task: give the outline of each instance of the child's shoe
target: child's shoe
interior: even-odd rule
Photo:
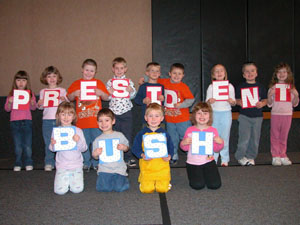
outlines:
[[[223,167],[228,167],[228,162],[222,162],[221,165]]]
[[[255,162],[254,159],[247,159],[248,161],[247,166],[255,166]]]
[[[245,157],[241,158],[243,159],[238,160],[238,163],[243,166],[248,165],[248,159]]]
[[[289,159],[288,157],[284,157],[286,158],[281,158],[281,161],[282,165],[291,165],[292,163]]]
[[[14,166],[13,171],[17,172],[21,171],[21,167],[19,166]]]
[[[83,165],[83,169],[85,172],[89,172],[90,170],[90,166],[86,165]]]
[[[54,168],[52,165],[48,164],[46,166],[45,164],[44,171],[52,171]]]
[[[281,166],[282,164],[280,157],[273,157],[272,160],[272,165],[275,166]]]
[[[25,167],[25,170],[28,171],[32,171],[33,170],[33,166],[31,165],[29,165]]]
[[[135,167],[137,165],[135,160],[133,159],[131,159],[126,162],[126,163],[128,167]]]

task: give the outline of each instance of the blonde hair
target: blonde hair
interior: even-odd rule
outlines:
[[[228,76],[227,71],[224,65],[220,64],[217,64],[213,66],[211,70],[211,79],[212,81],[217,80],[213,77],[215,70],[215,68],[218,66],[222,66],[224,68],[225,74],[224,80],[228,80]]]
[[[161,111],[162,115],[164,115],[164,110],[162,106],[157,103],[150,103],[147,107],[145,113],[145,115],[148,115],[150,111],[156,110],[157,111]]]
[[[60,103],[57,109],[56,116],[56,125],[59,126],[61,125],[61,121],[59,119],[59,114],[63,113],[64,112],[69,112],[73,114],[74,116],[72,121],[72,125],[75,125],[77,120],[76,110],[75,109],[74,104],[70,102],[65,101],[61,103]]]
[[[27,84],[26,85],[25,90],[30,90],[30,93],[32,97],[33,95],[33,94],[31,90],[30,80],[29,75],[26,71],[21,70],[17,72],[14,77],[12,87],[9,93],[9,96],[13,96],[13,93],[14,89],[18,89],[17,85],[16,84],[16,80],[19,79],[23,79],[27,80]]]
[[[48,85],[48,83],[46,79],[47,77],[47,75],[52,74],[56,74],[57,76],[57,84],[60,84],[63,80],[63,79],[59,71],[56,67],[52,66],[50,66],[45,68],[41,75],[40,80],[42,84]]]
[[[293,74],[289,65],[286,63],[280,62],[282,63],[280,63],[274,68],[274,72],[273,73],[272,78],[269,85],[270,88],[275,85],[275,84],[279,82],[278,81],[277,74],[279,70],[285,68],[287,72],[288,75],[285,81],[284,82],[291,85],[291,88],[293,88],[295,87],[294,83],[294,79]]]
[[[122,57],[116,57],[112,62],[112,66],[113,68],[116,64],[121,63],[123,63],[124,67],[127,67],[127,63],[125,59]]]
[[[155,62],[149,62],[146,66],[146,71],[149,71],[151,67],[159,67],[160,70],[160,66],[161,67],[159,63]]]
[[[211,126],[213,122],[213,113],[212,108],[210,104],[206,102],[200,102],[196,104],[193,108],[190,120],[191,120],[192,124],[195,125],[197,124],[196,120],[195,116],[196,118],[196,114],[200,109],[203,112],[209,112],[209,121],[207,123],[208,126]]]

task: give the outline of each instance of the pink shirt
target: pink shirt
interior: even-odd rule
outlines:
[[[189,164],[196,165],[203,165],[215,159],[213,157],[209,157],[206,155],[192,155],[190,149],[191,151],[191,145],[184,145],[180,144],[181,149],[185,151],[188,151],[187,160],[186,162]],[[189,137],[191,137],[191,133],[195,131],[202,131],[209,132],[213,132],[214,136],[219,136],[216,128],[212,127],[211,126],[206,129],[201,130],[194,126],[192,126],[188,128],[185,133],[184,138]],[[215,141],[213,144],[213,151],[215,152],[219,152],[224,146],[224,142],[221,144],[217,144]]]
[[[8,101],[11,97],[13,100],[13,96],[8,96],[6,100],[5,107],[5,111],[10,112],[10,121],[27,120],[32,120],[31,110],[35,110],[36,108],[36,104],[35,102],[33,106],[30,102],[30,109],[26,110],[24,110],[12,109],[13,103],[13,101],[10,105]],[[36,99],[34,94],[33,94],[32,98],[36,103]]]

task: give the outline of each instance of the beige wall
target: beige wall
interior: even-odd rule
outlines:
[[[81,64],[85,58],[94,58],[98,64],[97,78],[105,82],[112,76],[111,67],[111,62],[114,57],[121,56],[127,60],[128,66],[127,76],[135,81],[137,87],[137,78],[144,73],[145,65],[152,59],[151,16],[151,0],[145,0],[0,0],[0,75],[1,79],[0,86],[0,96],[6,96],[10,90],[14,74],[19,70],[26,70],[30,74],[33,91],[38,95],[40,89],[46,87],[39,82],[40,75],[44,68],[50,65],[56,66],[60,71],[64,79],[61,86],[67,88],[72,82],[81,77]]]

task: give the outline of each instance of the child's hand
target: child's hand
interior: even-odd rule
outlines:
[[[104,95],[105,94],[102,90],[98,89],[95,89],[95,92],[96,96],[100,97]]]
[[[143,99],[143,103],[147,105],[148,105],[152,102],[151,101],[149,97],[147,97]]]
[[[174,107],[176,108],[180,108],[181,103],[178,103],[174,104]]]
[[[61,96],[60,99],[62,101],[66,101],[67,99],[63,96]]]
[[[146,158],[145,154],[143,152],[141,155],[144,160],[149,161],[153,159],[150,158]]]
[[[158,100],[162,102],[163,100],[164,102],[164,96],[163,95],[159,95],[158,98]]]
[[[34,99],[31,98],[30,102],[32,106],[35,106],[36,103]]]
[[[8,100],[8,103],[12,104],[13,102],[13,96],[10,96]]]
[[[144,83],[144,77],[140,77],[142,78],[139,78],[138,84],[141,85]]]
[[[51,145],[55,145],[56,144],[56,140],[53,138],[51,138]]]
[[[169,154],[167,157],[162,157],[162,159],[166,162],[170,161],[171,157]]]
[[[108,89],[109,94],[112,95],[114,91],[114,89],[112,87]]]
[[[79,135],[75,134],[73,137],[73,140],[76,142],[78,142],[80,139]]]
[[[216,142],[218,144],[222,144],[223,143],[223,139],[221,137],[217,136],[214,137],[214,142]]]
[[[213,98],[209,98],[207,102],[211,104],[215,103],[216,100]]]
[[[181,142],[182,145],[191,145],[192,143],[192,138],[191,137],[188,137],[184,138]]]
[[[299,94],[298,93],[296,89],[294,88],[292,89],[290,89],[290,93],[292,94],[297,98]]]
[[[227,100],[230,105],[233,106],[236,104],[236,101],[231,98],[230,98]]]
[[[269,97],[271,97],[275,95],[275,88],[273,88],[269,91],[268,96]]]
[[[128,146],[127,146],[123,144],[118,144],[117,147],[118,150],[126,152],[128,150]]]
[[[241,106],[242,104],[242,103],[241,99],[236,99],[236,105],[237,105]]]
[[[256,103],[256,108],[260,109],[261,108],[265,106],[264,102],[260,101]]]
[[[39,107],[43,105],[43,99],[39,99],[39,101],[37,103]]]
[[[77,97],[79,98],[81,94],[81,91],[79,90],[77,90],[72,93],[70,94],[73,95],[74,98]]]
[[[93,157],[94,155],[98,156],[102,154],[103,150],[102,148],[96,148],[93,152]]]
[[[134,91],[132,87],[130,85],[126,87],[126,91],[130,93],[132,93]]]

